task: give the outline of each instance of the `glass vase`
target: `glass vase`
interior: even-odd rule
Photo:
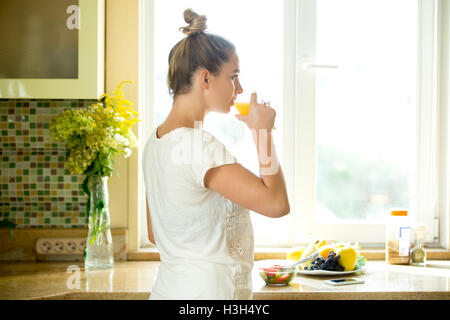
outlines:
[[[85,261],[85,269],[107,269],[113,267],[114,263],[113,252],[113,245],[110,227],[110,219],[108,207],[108,190],[107,185],[108,181],[108,177],[103,177],[96,175],[92,175],[88,177],[88,185],[90,201],[89,206],[89,220],[88,224],[89,230],[87,239],[84,259]]]

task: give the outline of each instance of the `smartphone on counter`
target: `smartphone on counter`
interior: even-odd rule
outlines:
[[[364,280],[356,278],[340,278],[342,279],[338,279],[326,280],[325,283],[330,285],[337,286],[347,285],[356,284],[360,284],[364,283]]]

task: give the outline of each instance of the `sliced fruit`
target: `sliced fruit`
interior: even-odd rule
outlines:
[[[305,249],[305,247],[301,246],[297,246],[292,248],[287,252],[286,259],[289,260],[298,261],[300,258]]]
[[[288,273],[288,274],[281,275],[280,277],[273,279],[272,283],[277,284],[282,284],[292,275]]]
[[[322,246],[319,250],[319,257],[324,257],[322,258],[327,259],[329,254],[331,250],[332,251],[336,252],[336,249],[334,245],[324,245],[326,246]]]
[[[357,260],[358,255],[354,247],[348,246],[343,247],[337,248],[337,252],[336,253],[340,255],[339,262],[339,266],[340,264],[343,268],[344,266],[344,271],[350,271],[354,270]]]
[[[311,244],[307,246],[303,252],[300,258],[301,259],[309,256],[315,252],[318,251],[318,247],[314,244]],[[301,264],[300,265],[300,269],[301,267],[304,271],[314,259],[311,259],[307,261]]]

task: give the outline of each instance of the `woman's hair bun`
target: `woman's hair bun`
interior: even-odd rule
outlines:
[[[199,15],[196,13],[191,9],[186,9],[184,12],[184,18],[185,22],[190,25],[185,27],[181,27],[180,30],[181,31],[187,36],[202,32],[207,28],[206,22],[207,20],[206,16],[202,15]]]

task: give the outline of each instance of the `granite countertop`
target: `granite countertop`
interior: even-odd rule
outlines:
[[[157,272],[159,261],[125,261],[116,263],[112,269],[103,270],[85,271],[83,263],[79,262],[0,262],[0,300],[17,299],[79,299],[83,300],[100,299],[128,299],[135,300],[148,299],[151,292],[153,280]],[[383,261],[368,261],[365,274],[356,276],[364,279],[366,283],[353,285],[336,287],[325,284],[324,280],[337,277],[317,277],[298,274],[288,286],[275,287],[266,285],[259,276],[256,268],[253,269],[254,300],[291,299],[372,299],[441,299],[450,300],[450,260],[434,260],[428,262],[427,268],[410,266],[388,265]],[[346,275],[345,277],[354,277],[355,275]]]

